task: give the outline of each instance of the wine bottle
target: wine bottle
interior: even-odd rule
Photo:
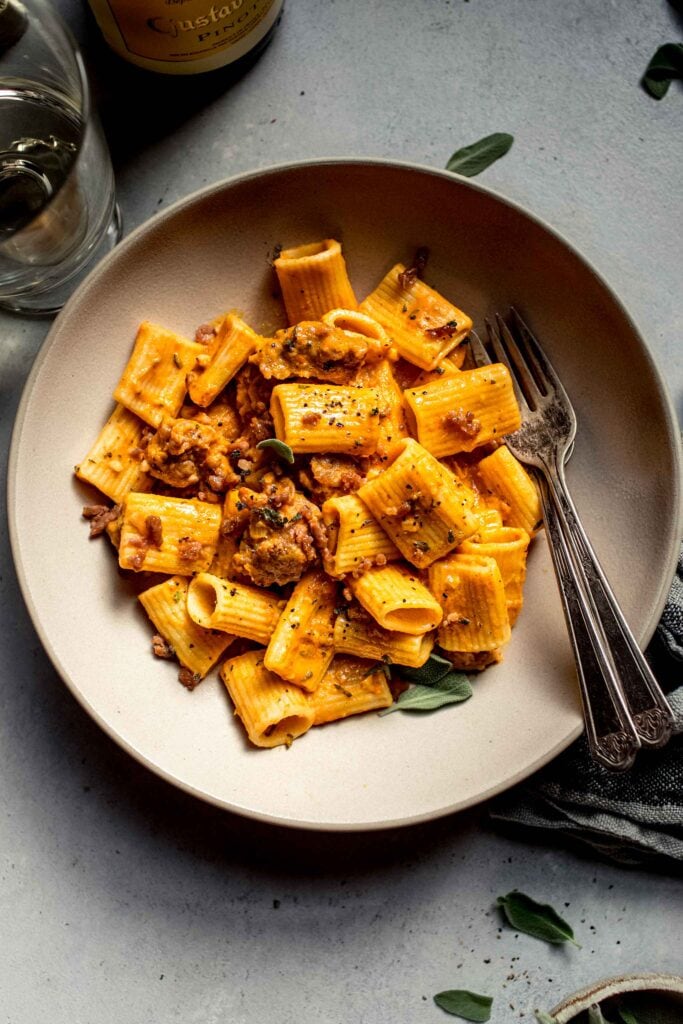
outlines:
[[[284,0],[229,0],[212,3],[208,0],[88,0],[106,41],[119,56],[142,68],[167,74],[184,75],[214,70],[254,54],[268,42],[279,22]]]

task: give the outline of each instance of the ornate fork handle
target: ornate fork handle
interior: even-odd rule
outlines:
[[[562,600],[564,613],[574,654],[584,707],[587,740],[592,757],[610,770],[626,770],[632,765],[640,745],[635,726],[625,702],[605,647],[604,641],[582,589],[565,537],[558,506],[551,491],[552,483],[538,472],[538,477],[550,550]]]
[[[643,744],[653,747],[663,747],[670,738],[674,724],[672,712],[664,695],[637,644],[627,624],[584,530],[566,484],[563,463],[557,459],[553,464],[545,466],[552,499],[557,507],[562,531],[594,614],[600,623],[639,737]]]

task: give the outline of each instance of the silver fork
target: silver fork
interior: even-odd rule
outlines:
[[[673,718],[670,707],[632,635],[583,528],[567,487],[563,466],[571,454],[576,430],[576,417],[570,401],[560,381],[536,339],[514,308],[508,324],[497,314],[494,325],[487,320],[488,338],[497,359],[508,365],[522,413],[522,427],[505,439],[509,449],[522,461],[536,470],[553,561],[563,602],[564,612],[576,660],[583,702],[588,744],[594,758],[608,768],[622,770],[630,767],[641,744],[662,747],[672,734]],[[476,335],[469,344],[475,361],[480,365],[491,360]]]

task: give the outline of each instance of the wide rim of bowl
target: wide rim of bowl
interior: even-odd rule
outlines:
[[[643,991],[674,993],[683,996],[683,976],[655,973],[623,975],[600,980],[567,997],[550,1012],[550,1016],[555,1018],[556,1024],[570,1024],[580,1014],[594,1004],[624,993]]]
[[[583,729],[580,725],[560,743],[505,780],[472,797],[442,808],[398,819],[363,822],[315,822],[266,813],[226,801],[203,792],[154,762],[121,735],[104,719],[71,679],[44,630],[31,597],[20,551],[17,526],[14,515],[16,478],[18,469],[20,440],[34,382],[64,320],[111,265],[123,259],[150,227],[172,219],[181,211],[212,196],[257,178],[313,168],[352,166],[415,172],[452,182],[486,195],[532,221],[566,247],[608,293],[638,340],[656,386],[659,400],[666,413],[668,442],[671,449],[679,451],[674,407],[641,331],[609,282],[563,234],[521,204],[492,188],[452,172],[408,161],[392,160],[380,157],[328,157],[273,164],[234,175],[198,189],[148,218],[107,254],[78,286],[54,321],[35,359],[23,389],[11,436],[7,475],[7,510],[10,546],[21,592],[35,630],[54,667],[71,693],[90,716],[114,742],[155,774],[188,794],[217,807],[248,818],[279,826],[326,832],[364,832],[409,826],[444,817],[491,799],[532,775],[549,763],[581,735]],[[682,465],[680,456],[675,462],[675,481],[677,498],[676,517],[677,530],[672,530],[669,547],[669,569],[662,579],[650,618],[635,636],[643,648],[648,643],[661,616],[676,568],[683,523]]]

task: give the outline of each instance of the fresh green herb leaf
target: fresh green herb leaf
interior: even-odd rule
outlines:
[[[419,668],[413,668],[401,666],[396,666],[397,672],[399,676],[407,681],[418,683],[429,686],[453,671],[452,663],[447,659],[435,654],[431,654],[425,664]]]
[[[537,1024],[557,1024],[556,1020],[548,1014],[538,1010],[536,1010],[535,1013]]]
[[[568,941],[577,946],[571,926],[558,915],[554,908],[547,904],[540,904],[525,894],[517,891],[513,891],[504,896],[498,897],[497,901],[509,923],[519,931],[553,944],[561,944]]]
[[[294,464],[294,454],[290,446],[275,438],[269,438],[259,442],[256,447],[259,449],[270,449],[279,457],[291,465]]]
[[[672,80],[683,78],[683,43],[668,43],[659,47],[651,59],[641,80],[642,87],[654,98],[658,100],[662,99],[667,92]]]
[[[587,1020],[587,1024],[610,1024],[610,1022],[605,1018],[599,1005],[596,1004],[588,1008]]]
[[[396,702],[379,714],[383,716],[397,710],[406,711],[428,711],[435,710],[445,705],[464,701],[470,698],[473,692],[470,683],[464,675],[453,672],[429,685],[415,684],[400,694]]]
[[[435,1004],[450,1014],[472,1022],[489,1022],[491,1008],[493,1001],[491,997],[470,992],[466,990],[446,990],[433,996]]]
[[[623,1024],[645,1024],[645,1022],[641,1022],[630,1009],[623,1007],[619,1007],[618,1010],[619,1015]]]
[[[268,506],[264,506],[254,510],[258,516],[264,520],[268,525],[276,529],[281,529],[287,524],[288,519],[275,509]]]
[[[505,133],[493,133],[466,147],[459,149],[452,154],[446,166],[447,170],[469,177],[476,176],[509,151],[514,140],[512,135]]]

